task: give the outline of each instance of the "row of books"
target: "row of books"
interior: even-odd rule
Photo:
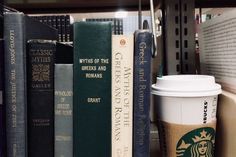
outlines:
[[[86,21],[91,22],[111,22],[112,28],[112,33],[116,35],[122,35],[123,33],[123,19],[121,18],[87,18]]]
[[[23,157],[27,156],[34,157],[59,157],[63,156],[70,157],[117,157],[121,156],[132,157],[147,157],[151,154],[149,150],[150,136],[150,121],[149,114],[151,81],[150,76],[151,71],[152,35],[148,30],[137,31],[132,35],[112,35],[112,27],[110,22],[74,22],[74,36],[73,43],[74,47],[56,42],[58,31],[19,12],[5,12],[4,17],[4,45],[2,42],[1,56],[2,70],[4,68],[0,76],[4,88],[0,86],[4,94],[3,105],[6,109],[1,108],[0,114],[4,112],[6,120],[6,131],[2,126],[0,132],[5,132],[7,136],[2,136],[1,142],[0,157],[13,157]],[[0,119],[1,126],[5,120]]]
[[[49,16],[49,15],[47,16],[30,16],[33,18],[45,24],[58,30],[58,37],[57,41],[62,42],[71,42],[73,37],[72,30],[73,18],[69,15],[55,15]]]

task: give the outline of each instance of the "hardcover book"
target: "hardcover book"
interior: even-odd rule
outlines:
[[[55,156],[53,157],[73,157],[73,140],[72,142],[73,134],[73,117],[72,119],[73,111],[73,64],[55,64]]]
[[[6,157],[6,144],[5,133],[6,125],[5,120],[6,122],[5,115],[5,106],[3,97],[4,87],[4,44],[3,46],[4,42],[1,38],[0,41],[0,157]]]
[[[71,27],[70,20],[70,16],[68,15],[65,16],[66,24],[66,28],[65,26],[66,30],[65,33],[66,31],[66,42],[70,42],[71,40],[71,35],[70,28],[71,30],[70,25]]]
[[[73,47],[70,45],[59,43],[57,43],[56,51],[55,78],[55,92],[54,96],[55,102],[55,114],[54,112],[55,118],[54,117],[55,123],[55,130],[54,128],[55,136],[55,148],[54,153],[55,151],[55,157],[72,157],[73,155]]]
[[[0,17],[0,157],[6,157],[6,145],[5,132],[6,126],[5,121],[5,107],[3,99],[4,85],[4,48],[3,31],[3,16],[1,16]],[[3,15],[3,7],[1,4],[0,9],[0,11],[1,15]]]
[[[134,100],[133,98],[134,104],[134,150],[133,148],[134,157],[149,157],[150,153],[150,145],[149,147],[150,141],[150,119],[149,114],[150,104],[151,94],[150,96],[151,88],[150,90],[151,84],[151,69],[152,47],[152,34],[147,30],[140,30],[135,32],[135,40],[134,45],[135,43],[134,60]]]
[[[62,42],[62,33],[61,20],[60,16],[56,16],[56,28],[58,31],[58,41],[61,42]]]
[[[29,40],[27,46],[27,66],[28,100],[28,146],[28,157],[50,157],[54,156],[54,64],[56,48],[56,42],[47,40]]]
[[[133,35],[126,36],[122,35],[113,35],[112,38],[112,157],[132,157],[132,140],[133,132],[132,134],[133,122],[133,72],[134,42]]]
[[[78,22],[74,24],[74,93],[74,130],[74,157],[111,157],[111,33],[111,24],[104,22]]]
[[[27,106],[26,89],[26,41],[30,39],[54,39],[57,35],[57,31],[52,29],[41,23],[37,21],[30,18],[22,13],[16,12],[6,12],[4,15],[4,46],[5,54],[4,58],[5,62],[5,93],[6,115],[6,123],[7,151],[7,157],[23,157],[27,156],[27,144],[26,140],[27,126],[27,117],[26,106]],[[40,31],[37,30],[40,28]]]

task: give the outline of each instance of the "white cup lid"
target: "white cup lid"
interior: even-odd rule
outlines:
[[[221,93],[221,87],[219,84],[215,83],[215,79],[213,76],[201,75],[168,75],[170,76],[157,77],[157,83],[152,85],[152,94],[157,95],[163,96],[184,97],[193,97],[210,96],[217,95]]]

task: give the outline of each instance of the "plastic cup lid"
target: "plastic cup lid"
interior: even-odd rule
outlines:
[[[212,96],[220,94],[222,92],[221,87],[222,86],[216,83],[215,84],[215,79],[213,76],[201,75],[168,75],[170,76],[157,77],[157,79],[156,84],[152,84],[152,94],[157,95],[163,96],[184,97],[195,97],[208,96]]]

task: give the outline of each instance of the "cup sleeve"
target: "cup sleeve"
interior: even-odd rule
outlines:
[[[196,125],[183,125],[170,123],[162,121],[158,121],[158,127],[160,138],[161,152],[162,150],[162,156],[169,157],[199,157],[200,155],[213,156],[214,156],[215,137],[216,127],[216,120],[206,124]]]

